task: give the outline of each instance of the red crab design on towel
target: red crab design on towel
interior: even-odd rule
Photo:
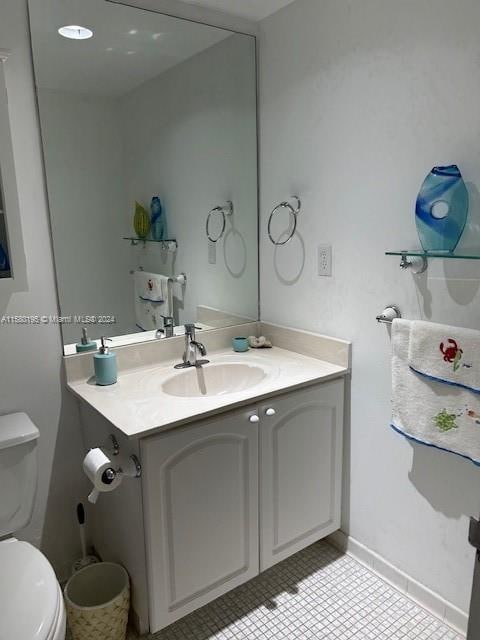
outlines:
[[[444,356],[444,361],[452,363],[457,357],[458,359],[458,354],[463,355],[463,350],[459,348],[457,343],[454,339],[450,338],[446,341],[452,346],[445,347],[443,342],[439,345],[440,350]]]
[[[459,368],[460,364],[459,364],[462,357],[463,351],[458,345],[456,341],[452,338],[448,338],[447,342],[449,346],[445,346],[443,342],[439,345],[440,350],[443,355],[444,362],[453,363],[453,368],[455,372]]]

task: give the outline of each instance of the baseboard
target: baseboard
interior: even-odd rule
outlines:
[[[371,570],[392,586],[440,619],[455,630],[465,635],[467,631],[468,621],[468,614],[464,612],[388,562],[376,553],[340,530],[325,539],[338,549],[346,553]]]

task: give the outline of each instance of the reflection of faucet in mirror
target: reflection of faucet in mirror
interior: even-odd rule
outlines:
[[[174,336],[174,318],[171,316],[162,316],[163,322],[163,328],[157,330],[155,335],[157,339],[163,337],[168,338]]]
[[[192,367],[199,367],[206,364],[210,361],[203,359],[197,361],[197,349],[203,357],[207,355],[207,350],[203,344],[195,340],[195,324],[185,324],[185,350],[183,356],[183,362],[174,366],[176,369],[180,369]]]

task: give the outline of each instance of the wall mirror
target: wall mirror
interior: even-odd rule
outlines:
[[[0,49],[0,294],[27,290],[26,265],[20,217],[16,176],[11,133],[7,91],[7,72],[10,56],[10,52]]]
[[[184,323],[195,322],[201,331],[258,319],[258,215],[256,80],[255,39],[249,36],[105,0],[30,0],[29,5],[33,57],[41,129],[65,353],[76,354],[83,326],[93,341],[104,335],[112,337],[116,345],[182,334]]]

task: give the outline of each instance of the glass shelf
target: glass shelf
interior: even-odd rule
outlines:
[[[460,253],[436,251],[412,250],[400,250],[396,251],[386,251],[384,255],[402,256],[422,258],[433,258],[456,259],[461,259],[480,260],[480,249],[478,253],[472,251],[463,251]]]
[[[145,243],[152,243],[161,244],[163,249],[167,250],[174,251],[178,248],[177,240],[173,238],[164,239],[160,240],[156,240],[151,238],[141,238],[134,236],[129,236],[127,237],[123,237],[124,240],[130,241],[131,245],[135,246],[142,242],[145,247]]]

